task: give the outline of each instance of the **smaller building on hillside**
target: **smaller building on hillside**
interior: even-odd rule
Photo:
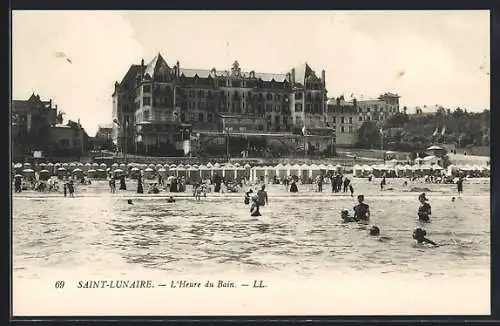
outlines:
[[[66,125],[58,124],[52,127],[50,131],[51,154],[54,156],[80,156],[87,151],[88,136],[80,124],[70,121]]]

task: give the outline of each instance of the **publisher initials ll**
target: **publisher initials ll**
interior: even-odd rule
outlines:
[[[266,286],[266,284],[265,286],[262,280],[256,281],[258,280],[254,280],[253,287],[256,288],[265,288]]]

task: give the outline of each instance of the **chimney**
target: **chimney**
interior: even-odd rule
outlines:
[[[144,70],[145,63],[144,65],[144,60],[142,57],[141,62],[141,70],[140,68],[141,74],[141,78],[144,74],[144,72],[145,68]]]
[[[295,68],[292,68],[291,73],[292,83],[295,83]]]
[[[180,74],[180,64],[178,60],[176,63],[177,76],[181,75]]]
[[[322,80],[323,86],[326,86],[326,77],[325,70],[322,70]]]

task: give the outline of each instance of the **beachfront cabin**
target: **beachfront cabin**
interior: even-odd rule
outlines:
[[[309,165],[305,164],[301,164],[299,170],[299,179],[303,185],[304,184],[308,182],[309,182],[310,176],[310,169]]]
[[[205,165],[200,165],[199,168],[201,179],[204,180],[211,179],[212,175],[212,169]]]
[[[268,183],[273,183],[273,181],[277,175],[276,170],[274,166],[266,166],[265,169],[265,182]]]
[[[265,175],[265,167],[257,166],[256,166],[252,168],[252,172],[251,179],[253,182],[264,181]]]
[[[46,169],[50,172],[51,175],[54,174],[54,167],[53,163],[50,163],[50,162],[46,165]]]
[[[245,168],[241,166],[237,166],[236,169],[236,180],[242,180],[246,175],[246,170]]]
[[[105,163],[101,163],[99,166],[100,169],[105,170],[107,169],[107,165]]]
[[[283,164],[279,163],[274,167],[276,172],[277,177],[281,180],[282,180],[286,179],[288,175],[288,171],[286,167]]]
[[[248,163],[244,165],[245,172],[245,176],[248,178],[250,178],[251,170],[251,168],[250,163],[249,165]]]
[[[199,168],[196,166],[191,166],[188,170],[188,183],[191,184],[199,183],[201,180],[201,176]]]
[[[222,167],[222,174],[223,178],[227,181],[233,181],[235,178],[235,168],[232,164],[228,163]]]
[[[318,165],[314,164],[311,164],[313,165],[310,165],[310,176],[314,181],[320,174],[321,176],[321,171]]]
[[[95,170],[99,169],[99,164],[97,163],[92,163],[91,166],[91,168]]]
[[[29,163],[25,163],[22,165],[23,169],[31,169],[32,167],[33,166]]]
[[[222,168],[219,163],[215,163],[212,167],[212,175],[213,177],[217,175],[220,177],[222,177]]]

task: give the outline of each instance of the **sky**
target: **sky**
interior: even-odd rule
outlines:
[[[385,92],[397,92],[400,96],[400,107],[431,106],[437,104],[452,108],[464,107],[471,111],[480,111],[490,108],[490,31],[488,11],[380,11],[364,12],[314,11],[275,11],[269,12],[217,11],[14,11],[12,17],[12,99],[27,99],[33,92],[45,100],[52,99],[70,120],[80,120],[89,135],[94,135],[99,124],[111,124],[112,96],[115,81],[121,81],[131,64],[139,64],[143,57],[147,64],[159,51],[171,67],[177,60],[183,68],[228,70],[236,59],[242,70],[266,73],[284,73],[307,62],[320,77],[322,68],[326,71],[326,85],[329,97],[352,94],[359,99],[373,98]]]

